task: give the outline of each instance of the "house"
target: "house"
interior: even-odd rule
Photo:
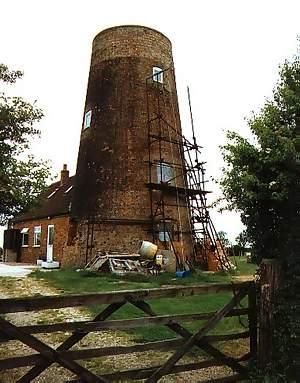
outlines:
[[[69,172],[65,164],[61,172],[60,180],[51,184],[40,197],[37,205],[28,212],[19,215],[11,220],[9,229],[6,233],[6,261],[18,261],[26,263],[35,263],[39,259],[50,262],[54,259],[64,265],[63,255],[65,247],[72,244],[71,238],[73,226],[70,215],[72,197],[74,185],[74,176],[69,178]],[[9,240],[13,235],[15,239],[14,241]],[[8,242],[15,242],[11,247]]]

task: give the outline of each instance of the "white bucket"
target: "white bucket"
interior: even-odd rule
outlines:
[[[158,246],[148,241],[143,241],[139,250],[139,254],[143,257],[152,259],[156,254],[158,249]]]

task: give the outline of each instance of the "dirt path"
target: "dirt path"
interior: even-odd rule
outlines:
[[[159,365],[162,361],[162,356],[165,359],[172,354],[168,353],[147,352],[149,353],[144,353],[116,356],[107,358],[95,359],[80,362],[82,365],[87,367],[92,371],[99,374],[104,371],[107,373],[117,370],[125,370],[131,368],[139,368],[143,366]],[[15,324],[20,325],[54,323],[65,321],[79,321],[91,319],[91,315],[87,310],[75,308],[63,308],[65,309],[46,310],[35,312],[9,314],[5,317]],[[61,294],[62,292],[49,286],[46,282],[40,279],[38,280],[30,277],[20,278],[3,278],[0,278],[0,298],[21,297],[27,296],[48,295],[54,295]],[[98,332],[96,333],[91,333],[85,337],[73,348],[91,348],[133,344],[135,340],[126,333],[118,332]],[[164,377],[160,382],[180,383],[192,383],[219,377],[230,373],[230,369],[223,367],[202,370],[199,372],[193,372]],[[66,382],[69,378],[74,377],[70,372],[56,365],[51,366],[32,382],[39,383],[61,383]],[[0,347],[0,359],[9,356],[25,355],[34,353],[33,350],[16,341],[5,343],[5,347]],[[55,348],[71,334],[59,332],[61,333],[35,335],[40,339]],[[0,383],[15,383],[19,377],[31,368],[23,368],[16,370],[9,370],[5,372],[0,372]],[[184,358],[181,362],[194,362],[199,361],[204,358],[200,356],[192,356]]]

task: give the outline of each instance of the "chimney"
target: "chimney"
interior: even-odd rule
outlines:
[[[66,183],[69,178],[69,170],[67,170],[67,164],[64,164],[63,167],[62,171],[61,169],[60,185],[61,186]]]

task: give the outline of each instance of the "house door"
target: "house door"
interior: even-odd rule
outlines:
[[[47,262],[52,262],[53,260],[53,250],[54,232],[54,225],[48,225],[47,243]]]

